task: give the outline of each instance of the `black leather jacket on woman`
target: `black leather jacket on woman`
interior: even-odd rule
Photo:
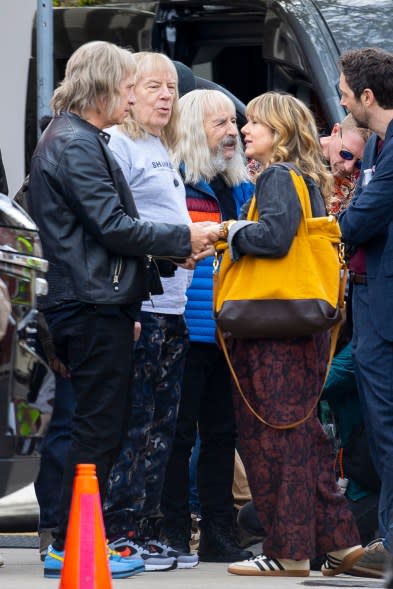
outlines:
[[[30,177],[29,194],[32,215],[39,228],[45,256],[50,264],[47,276],[50,291],[42,307],[47,308],[66,301],[77,301],[106,304],[130,304],[147,298],[149,289],[145,266],[145,254],[187,257],[191,254],[190,233],[188,226],[146,222],[139,219],[132,195],[120,168],[108,147],[109,135],[72,113],[63,113],[52,121],[41,138],[32,157]]]

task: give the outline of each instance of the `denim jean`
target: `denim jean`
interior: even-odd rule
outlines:
[[[136,528],[141,519],[159,516],[161,495],[166,466],[175,431],[185,358],[188,347],[188,334],[183,316],[141,312],[142,329],[140,338],[135,347],[135,373],[132,398],[132,405],[128,416],[127,433],[123,440],[122,448],[111,473],[106,500],[104,506],[104,516],[107,532],[110,539]]]
[[[59,374],[55,374],[55,392],[53,412],[49,426],[41,447],[41,458],[39,474],[35,483],[35,491],[39,507],[39,531],[52,530],[57,526],[59,514],[59,490],[62,484],[65,460],[70,446],[72,418],[75,406],[75,397],[70,379],[62,378]]]

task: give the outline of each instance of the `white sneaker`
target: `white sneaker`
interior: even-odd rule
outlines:
[[[248,576],[279,576],[302,577],[309,576],[310,572],[310,560],[302,560],[298,561],[289,559],[280,559],[270,558],[263,554],[261,554],[250,559],[233,563],[228,566],[228,572],[234,574]]]

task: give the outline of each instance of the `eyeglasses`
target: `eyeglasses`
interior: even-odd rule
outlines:
[[[347,161],[351,161],[355,159],[355,158],[354,154],[350,151],[346,149],[343,148],[342,128],[340,125],[341,150],[339,152],[340,157],[345,160]],[[357,159],[354,164],[356,169],[360,170],[362,163],[361,159]]]

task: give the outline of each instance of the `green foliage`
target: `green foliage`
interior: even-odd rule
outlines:
[[[109,2],[107,1],[109,0],[52,0],[53,6],[56,7],[73,7],[90,6],[101,5]]]

